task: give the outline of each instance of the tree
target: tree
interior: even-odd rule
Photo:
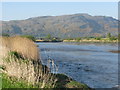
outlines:
[[[112,36],[108,39],[112,40],[116,40],[118,39],[114,36]]]
[[[97,40],[101,40],[101,37],[96,37],[95,39]]]
[[[11,35],[4,33],[2,33],[2,36],[9,37]]]
[[[49,33],[46,37],[47,39],[51,39],[52,38],[50,34]]]
[[[110,40],[111,36],[111,33],[108,33],[107,35],[107,39],[108,37]]]
[[[120,34],[118,34],[118,39],[120,42]]]

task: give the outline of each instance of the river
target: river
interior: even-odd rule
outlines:
[[[62,73],[67,75],[77,81],[80,82],[84,83],[93,88],[109,88],[113,87],[118,84],[118,53],[113,53],[108,51],[112,50],[116,50],[118,49],[118,45],[116,44],[110,44],[90,43],[81,43],[59,42],[55,43],[45,42],[40,42],[42,43],[37,43],[39,47],[41,56],[42,63],[46,65],[47,65],[48,59],[54,60],[55,65],[57,66],[58,70],[56,73]]]

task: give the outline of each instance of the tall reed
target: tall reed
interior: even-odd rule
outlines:
[[[41,64],[39,60],[40,60],[39,52],[36,45],[33,41],[29,40],[29,39],[18,36],[14,36],[16,37],[0,37],[0,39],[2,42],[0,45],[2,47],[1,51],[2,55],[1,53],[2,58],[0,59],[4,62],[0,63],[1,65],[5,66],[4,74],[5,73],[6,73],[10,76],[13,76],[18,78],[18,80],[23,79],[27,81],[29,85],[30,84],[36,85],[40,88],[46,88],[44,87],[50,88],[54,88],[57,81],[57,79],[54,74],[50,73],[51,69],[50,71],[51,68],[49,68],[46,66]],[[52,60],[52,66],[54,69],[54,63]]]
[[[15,37],[0,37],[1,42],[0,45],[0,47],[1,45],[4,50],[2,50],[2,52],[5,56],[6,54],[6,52],[11,51],[15,51],[22,55],[23,57],[28,59],[37,60],[35,61],[39,60],[39,53],[38,48],[37,48],[35,43],[31,40],[27,38],[18,36],[13,36]]]

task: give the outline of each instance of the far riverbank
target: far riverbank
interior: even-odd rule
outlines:
[[[70,40],[66,39],[62,40],[37,40],[39,39],[35,40],[35,42],[81,42],[85,43],[83,42],[88,43],[118,43],[118,40],[113,40],[105,39],[99,40],[91,39],[87,40],[89,39],[76,40],[74,39]]]

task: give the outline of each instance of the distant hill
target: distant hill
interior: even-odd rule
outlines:
[[[115,19],[111,17],[101,16],[93,16],[86,14],[73,14],[71,15],[53,16],[43,16],[31,18],[24,20],[18,20],[6,21],[2,21],[2,25],[1,23],[0,26],[2,26],[2,31],[3,33],[7,33],[11,35],[32,35],[38,37],[43,37],[49,34],[50,34],[55,37],[67,38],[72,37],[80,37],[97,36],[103,36],[107,34],[107,33],[111,33],[113,35],[117,35],[118,33],[118,20]]]

